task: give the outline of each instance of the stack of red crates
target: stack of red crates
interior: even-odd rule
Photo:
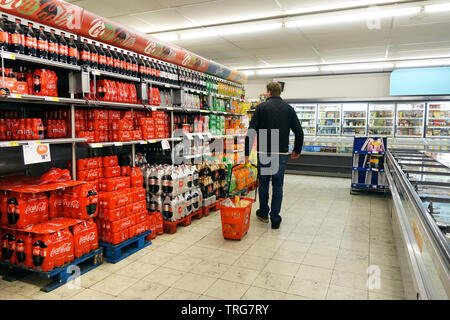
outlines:
[[[103,177],[99,181],[98,187],[99,193],[99,213],[97,220],[100,241],[116,245],[140,234],[146,231],[150,230],[150,224],[145,197],[146,193],[143,187],[143,175],[139,167],[131,168],[118,166],[117,156],[103,157]]]

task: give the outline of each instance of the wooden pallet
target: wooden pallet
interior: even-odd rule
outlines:
[[[114,264],[121,261],[127,257],[150,245],[153,242],[146,240],[147,236],[152,232],[149,230],[123,242],[117,245],[110,244],[101,242],[99,243],[104,249],[106,261],[110,263]]]
[[[12,282],[21,279],[31,274],[37,274],[42,277],[51,279],[51,282],[42,288],[41,291],[46,292],[50,292],[62,286],[72,280],[99,266],[103,263],[103,248],[99,248],[88,253],[61,267],[56,268],[49,272],[45,272],[11,264],[0,260],[0,264],[1,264],[8,268],[3,278],[4,281]],[[79,273],[75,272],[79,271]]]

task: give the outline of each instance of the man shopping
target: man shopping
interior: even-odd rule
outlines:
[[[268,97],[267,101],[258,105],[250,123],[249,130],[246,137],[245,154],[245,163],[249,162],[248,158],[256,135],[257,139],[258,153],[258,166],[259,196],[260,206],[256,213],[257,217],[263,222],[268,223],[270,218],[273,229],[278,229],[282,220],[280,213],[283,196],[283,187],[285,170],[289,154],[289,138],[291,129],[295,135],[295,146],[291,158],[296,159],[300,157],[301,152],[304,140],[304,134],[295,110],[280,97],[282,89],[278,82],[272,82],[267,85]],[[268,205],[270,180],[272,180],[272,199],[271,206]]]

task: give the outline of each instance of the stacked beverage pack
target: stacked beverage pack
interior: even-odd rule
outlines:
[[[198,172],[195,166],[187,165],[174,166],[170,165],[160,165],[158,166],[149,166],[144,169],[145,182],[150,214],[160,212],[164,220],[174,222],[179,220],[191,214],[196,212],[202,208],[202,194],[198,182]]]
[[[63,265],[89,252],[98,248],[98,238],[97,227],[93,219],[98,212],[97,207],[98,199],[96,191],[90,185],[70,180],[69,170],[53,169],[39,178],[18,176],[0,181],[0,198],[1,226],[0,230],[1,246],[0,259],[13,264],[46,272]]]
[[[99,178],[93,181],[98,191],[98,200],[99,212],[96,218],[100,241],[107,243],[118,244],[146,231],[150,230],[150,222],[148,216],[147,207],[143,185],[143,176],[139,167],[122,167],[118,166],[118,160],[117,156],[108,156],[85,159],[79,159],[76,167],[82,169],[77,173],[89,178],[94,175]]]

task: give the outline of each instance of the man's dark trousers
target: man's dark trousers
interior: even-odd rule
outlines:
[[[280,214],[283,196],[283,192],[284,178],[288,155],[284,155],[272,154],[271,157],[275,159],[267,163],[268,159],[264,159],[264,157],[258,157],[258,170],[259,188],[260,214],[263,216],[267,216],[270,214],[271,223],[278,223],[281,219]],[[269,189],[271,179],[272,181],[272,200],[270,208],[268,207],[269,195]]]

